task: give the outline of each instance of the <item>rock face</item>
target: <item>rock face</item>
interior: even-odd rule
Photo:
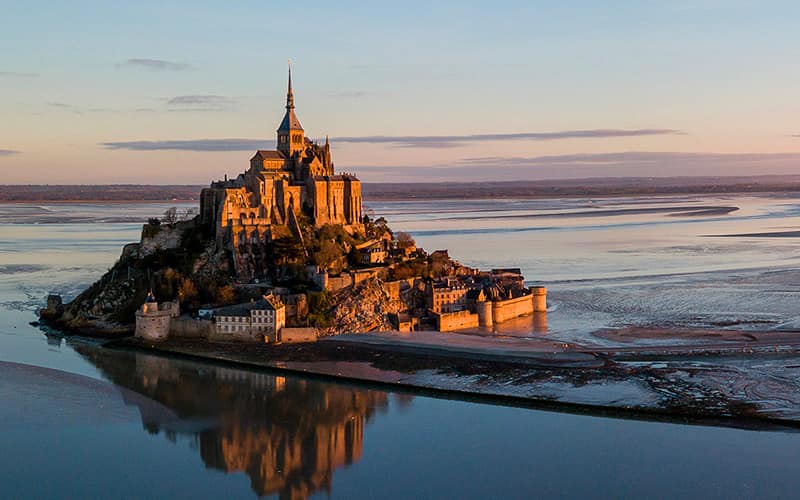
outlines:
[[[389,314],[396,314],[405,307],[400,301],[392,300],[388,292],[384,289],[382,280],[375,278],[370,278],[352,287],[341,290],[335,295],[335,304],[330,313],[332,320],[332,325],[323,332],[327,335],[333,335],[343,333],[367,333],[365,332],[391,330],[392,326],[389,319]]]
[[[54,295],[52,294],[47,297],[47,307],[40,310],[40,317],[49,320],[59,318],[63,314],[64,310],[62,299],[61,295]]]
[[[213,240],[206,237],[196,219],[168,225],[144,225],[141,242],[125,245],[119,260],[95,283],[66,305],[61,304],[61,297],[49,296],[47,308],[40,310],[41,318],[66,330],[88,335],[113,336],[133,334],[134,312],[144,301],[146,295],[151,289],[166,300],[177,297],[186,302],[212,301],[216,299],[214,295],[219,288],[231,282],[228,252]]]

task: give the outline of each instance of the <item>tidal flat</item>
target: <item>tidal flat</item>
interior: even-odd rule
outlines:
[[[489,373],[491,365],[411,366],[397,373],[418,383],[527,396],[557,404],[543,408],[497,405],[471,399],[348,383],[106,348],[98,342],[46,333],[29,325],[48,292],[61,293],[68,300],[97,279],[116,259],[123,244],[137,240],[144,219],[162,213],[170,204],[0,205],[0,352],[4,421],[13,423],[1,439],[4,448],[24,451],[1,459],[3,496],[52,496],[66,486],[74,496],[122,495],[135,486],[143,495],[244,496],[312,495],[407,497],[423,490],[431,496],[519,496],[519,491],[536,491],[542,496],[692,496],[705,498],[760,495],[789,496],[800,486],[794,472],[799,460],[795,427],[800,395],[793,335],[800,327],[798,272],[800,261],[793,238],[747,236],[800,228],[798,197],[783,195],[706,197],[680,196],[583,199],[399,201],[367,203],[376,215],[384,215],[396,230],[409,231],[427,251],[444,248],[464,264],[483,268],[519,266],[529,282],[548,286],[550,306],[545,324],[529,316],[494,329],[467,333],[540,345],[565,344],[594,350],[612,370],[568,372],[548,366]],[[735,414],[756,419],[710,418],[702,421],[629,410],[659,406],[705,409],[711,417]],[[692,356],[657,351],[664,345],[703,349],[721,343],[735,351]],[[597,408],[579,414],[558,412],[558,402]],[[366,375],[385,367],[372,355],[359,365]],[[759,353],[758,344],[747,336],[776,344]],[[41,464],[60,463],[41,479]],[[708,211],[707,207],[734,207],[738,210]]]

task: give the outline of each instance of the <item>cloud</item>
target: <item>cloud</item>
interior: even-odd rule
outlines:
[[[2,71],[0,71],[0,78],[6,77],[9,78],[16,78],[25,79],[36,78],[40,76],[38,73],[28,72],[3,71]]]
[[[227,103],[231,101],[230,99],[224,96],[216,95],[181,95],[183,96],[178,96],[168,99],[167,104],[172,105],[207,105],[212,104]]]
[[[270,148],[275,147],[275,142],[258,139],[226,138],[225,139],[168,140],[144,141],[122,141],[101,143],[102,146],[108,149],[119,150],[144,151],[176,150],[185,151],[213,152],[228,151],[252,151],[258,149]]]
[[[0,156],[9,156],[13,155],[20,154],[20,151],[7,149],[0,149]]]
[[[514,140],[528,139],[539,140],[552,140],[570,137],[618,137],[666,133],[673,133],[677,134],[682,132],[666,129],[641,129],[624,131],[618,130],[567,131],[563,132],[510,134],[489,134],[465,136],[384,136],[340,137],[330,138],[333,143],[358,143],[393,144],[405,147],[424,147],[447,148],[463,145],[469,141]],[[105,148],[143,151],[170,150],[201,151],[247,151],[267,147],[274,147],[274,141],[265,141],[261,139],[225,138],[217,139],[134,141],[121,141],[101,143]],[[188,95],[174,97],[168,100],[168,104],[178,107],[186,106],[186,110],[216,110],[212,103],[228,103],[233,102],[225,96],[205,95]],[[461,164],[501,161],[518,162],[524,160],[517,158],[491,158],[467,158],[460,161]]]
[[[214,95],[181,95],[166,99],[168,111],[225,111],[230,109],[236,104],[236,100],[228,96]]]
[[[593,129],[589,130],[575,130],[548,132],[505,133],[491,134],[453,135],[431,136],[365,136],[339,137],[334,140],[338,142],[351,143],[387,144],[399,147],[438,148],[448,148],[467,145],[478,142],[499,141],[517,141],[522,140],[543,141],[588,138],[606,138],[629,137],[657,135],[675,135],[686,134],[682,131],[671,129]]]
[[[329,97],[339,98],[343,98],[356,99],[374,95],[374,92],[364,91],[343,91],[339,92],[329,93]]]
[[[142,68],[154,71],[185,71],[193,68],[188,64],[163,60],[158,59],[140,58],[133,58],[125,61],[125,62],[117,64],[117,67],[127,67]]]
[[[615,153],[593,153],[524,157],[487,157],[465,158],[457,162],[463,165],[480,166],[492,166],[501,165],[507,167],[554,166],[565,167],[571,167],[636,166],[644,167],[658,165],[698,163],[703,164],[726,162],[731,163],[760,163],[771,162],[800,161],[800,153],[723,153],[691,152],[617,152]]]
[[[601,177],[661,177],[794,175],[800,172],[800,153],[746,153],[680,152],[615,152],[522,157],[497,157],[464,158],[453,163],[421,166],[349,166],[348,170],[354,170],[362,181],[371,182],[473,182],[596,178]]]
[[[61,108],[63,109],[70,108],[74,107],[72,105],[60,102],[56,102],[50,101],[52,102],[47,102],[46,104],[51,107]]]

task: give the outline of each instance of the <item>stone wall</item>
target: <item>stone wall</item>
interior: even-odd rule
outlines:
[[[209,334],[208,341],[225,342],[264,342],[264,337],[263,333],[257,331],[253,328],[247,328],[241,331],[224,332],[219,330],[218,328],[213,328]]]
[[[172,320],[170,324],[169,337],[204,339],[208,339],[213,336],[214,328],[214,321],[203,319],[195,319],[183,316]]]
[[[344,273],[339,276],[334,276],[336,277],[328,276],[327,289],[334,292],[352,285],[353,284],[353,280],[350,274]]]
[[[493,323],[499,323],[515,317],[533,313],[533,300],[531,295],[523,295],[523,296],[511,299],[500,301],[496,301],[492,302]]]
[[[280,333],[280,341],[284,343],[291,343],[314,342],[318,339],[318,331],[314,328],[304,327],[306,328],[283,328]]]
[[[434,313],[436,320],[438,330],[442,332],[451,331],[468,328],[474,328],[479,326],[479,319],[477,314],[473,314],[468,311],[456,311],[458,312],[444,313]]]

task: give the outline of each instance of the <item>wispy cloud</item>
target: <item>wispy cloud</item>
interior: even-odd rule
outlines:
[[[184,63],[163,60],[159,59],[141,58],[132,58],[116,65],[118,67],[126,67],[141,68],[156,71],[184,71],[192,69],[191,65]]]
[[[659,134],[678,134],[682,132],[669,129],[639,129],[637,130],[605,130],[571,131],[543,133],[492,134],[461,136],[384,136],[338,137],[330,138],[333,143],[352,143],[393,144],[405,147],[429,147],[444,148],[462,145],[470,141],[529,140],[553,140],[571,137],[620,137]],[[265,141],[261,139],[223,138],[217,139],[168,140],[105,142],[102,146],[113,149],[124,149],[142,151],[167,150],[203,151],[249,151],[257,148],[274,147],[274,141]],[[174,97],[168,100],[168,104],[178,109],[193,110],[217,110],[216,106],[227,105],[235,101],[224,96],[208,95],[188,95]],[[525,160],[540,161],[536,159],[486,158],[468,158],[460,161],[461,164],[501,161],[519,162]]]
[[[13,155],[20,154],[20,151],[8,149],[0,149],[0,156],[9,156]]]
[[[275,141],[256,139],[228,138],[226,139],[205,139],[183,140],[128,141],[106,142],[100,144],[106,148],[118,150],[145,151],[173,150],[211,152],[216,151],[252,151],[261,148],[268,148],[275,147]]]
[[[343,91],[339,92],[333,92],[328,95],[335,98],[357,99],[370,96],[375,94],[373,92],[365,91]]]
[[[800,153],[725,153],[703,152],[617,152],[521,157],[491,157],[467,158],[448,164],[417,166],[353,166],[348,168],[357,172],[362,181],[377,182],[476,182],[556,179],[579,179],[603,177],[723,176],[790,175],[800,173]]]
[[[685,134],[685,132],[673,129],[605,129],[573,130],[549,132],[501,133],[487,134],[457,135],[423,136],[363,136],[341,137],[336,138],[336,142],[352,143],[387,144],[399,147],[437,148],[448,148],[467,145],[478,142],[501,141],[520,141],[524,140],[537,141],[544,141],[572,139],[614,138],[659,135],[676,135]]]
[[[697,152],[618,152],[614,153],[594,153],[522,157],[487,157],[465,158],[457,162],[463,165],[520,167],[539,166],[579,167],[593,166],[597,167],[610,166],[645,166],[696,163],[703,164],[724,162],[731,163],[755,163],[791,161],[800,161],[800,153],[719,153]]]
[[[183,95],[170,98],[167,102],[170,105],[204,105],[226,103],[230,102],[230,98],[218,95]]]
[[[40,77],[39,73],[29,72],[3,71],[0,71],[0,78],[9,78],[28,79]]]
[[[168,107],[168,111],[226,111],[231,109],[236,104],[236,100],[231,97],[219,95],[181,95],[166,99],[166,103]]]

